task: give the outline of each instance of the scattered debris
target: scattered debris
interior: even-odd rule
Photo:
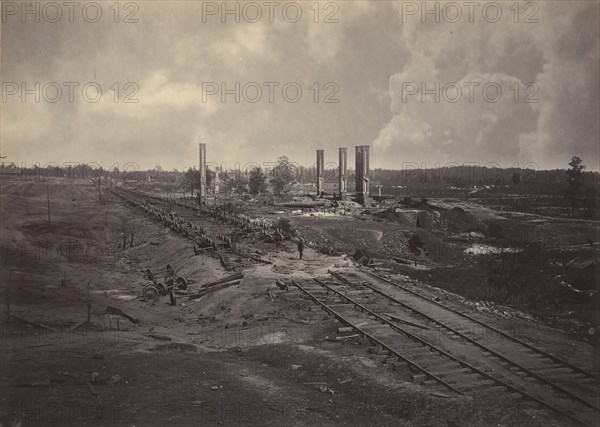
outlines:
[[[164,335],[154,334],[149,334],[148,336],[157,340],[164,341],[172,341],[172,338]]]
[[[273,262],[268,260],[263,259],[255,256],[249,255],[248,256],[249,258],[255,261],[265,264],[273,264]]]
[[[276,283],[277,287],[281,290],[287,291],[288,290],[288,286],[284,283],[278,279],[275,283]]]
[[[449,398],[452,396],[439,392],[435,392],[430,394],[433,396],[443,398]]]
[[[352,256],[353,259],[360,264],[365,266],[369,264],[371,261],[371,257],[367,254],[365,250],[361,249],[358,249]]]
[[[214,249],[213,248],[213,252],[218,256],[220,262],[224,269],[228,270],[229,268],[223,256],[218,250]]]
[[[359,336],[359,334],[352,334],[354,335],[341,336],[337,336],[333,339],[336,341],[343,341],[345,342],[352,338],[355,338]]]
[[[117,308],[111,306],[107,306],[105,312],[108,314],[113,314],[118,315],[130,321],[135,324],[140,324],[140,322],[138,319],[128,315],[121,310]]]
[[[237,273],[230,276],[225,277],[212,282],[207,283],[200,286],[200,288],[209,288],[220,284],[225,283],[236,280],[240,280],[244,277],[244,273]]]
[[[122,378],[119,374],[116,374],[111,376],[108,382],[110,384],[114,384],[119,382],[123,379]]]
[[[195,294],[190,295],[187,300],[192,300],[198,298],[199,298],[207,294],[230,286],[238,285],[242,282],[238,280],[237,281],[225,283],[220,285],[211,287],[212,288],[202,290]]]

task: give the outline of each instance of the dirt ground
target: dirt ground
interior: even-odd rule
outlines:
[[[343,344],[330,341],[340,324],[295,292],[278,290],[276,279],[309,279],[327,274],[328,268],[357,268],[347,253],[363,244],[377,255],[393,252],[407,257],[406,236],[416,231],[409,214],[397,221],[349,213],[333,217],[289,214],[292,224],[311,242],[300,262],[290,241],[272,251],[273,264],[245,264],[241,283],[191,301],[179,294],[173,307],[166,296],[155,304],[143,300],[140,293],[148,281],[143,272],[149,267],[160,275],[169,262],[195,292],[201,284],[230,275],[214,257],[194,254],[192,243],[106,193],[100,202],[97,187],[86,182],[16,182],[3,185],[1,195],[2,270],[1,277],[2,349],[0,363],[2,425],[118,425],[375,425],[442,425],[563,425],[545,411],[529,407],[508,408],[484,398],[454,397],[411,382],[412,375],[408,370],[393,371],[369,352],[367,343]],[[579,352],[593,359],[596,353],[588,343],[539,323],[516,309],[510,317],[476,307],[472,301],[440,290],[443,276],[429,282],[436,262],[426,268],[404,265],[400,278],[467,310],[472,310],[505,329],[518,320],[523,333],[561,354]],[[341,254],[329,256],[318,253],[320,246],[335,241]],[[108,306],[119,309],[140,323],[107,313]],[[134,244],[122,249],[122,239],[134,230]],[[455,245],[461,251],[473,242],[469,241]],[[86,320],[90,306],[90,323],[74,329]]]

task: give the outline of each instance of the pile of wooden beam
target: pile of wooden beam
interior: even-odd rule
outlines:
[[[193,300],[201,297],[209,293],[231,286],[238,285],[243,277],[243,273],[236,273],[236,274],[222,278],[218,280],[201,285],[199,291],[193,294],[188,297],[189,300]]]

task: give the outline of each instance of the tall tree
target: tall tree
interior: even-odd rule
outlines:
[[[226,178],[223,184],[224,192],[229,193],[234,192],[238,194],[242,194],[248,191],[248,180],[239,173],[232,177]]]
[[[182,183],[185,188],[189,188],[192,193],[195,190],[199,190],[200,182],[200,174],[199,170],[191,167],[184,173]],[[213,185],[216,173],[212,170],[208,169],[206,171],[206,183],[207,189]]]
[[[581,207],[585,198],[585,183],[583,170],[586,168],[582,163],[582,159],[576,156],[573,156],[569,164],[571,167],[567,172],[569,186],[564,196],[570,200],[573,213],[577,209]]]
[[[183,175],[182,183],[185,189],[189,189],[193,196],[194,189],[199,189],[200,174],[198,170],[190,167]]]
[[[216,175],[216,171],[206,168],[206,186],[208,187],[212,187],[213,183],[214,185]]]
[[[295,168],[289,163],[289,159],[285,156],[283,156],[278,159],[277,165],[273,169],[273,177],[270,182],[273,187],[273,192],[276,194],[281,194],[289,189],[290,184],[295,180]]]
[[[259,195],[257,194],[266,192],[267,188],[267,178],[262,171],[261,167],[256,167],[251,170],[249,180],[249,189],[250,193],[254,196]]]

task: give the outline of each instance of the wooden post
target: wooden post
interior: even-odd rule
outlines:
[[[126,235],[124,232],[123,237],[123,250],[127,249],[126,248]]]
[[[132,248],[133,247],[134,239],[134,232],[132,232],[131,235],[131,239],[130,246],[128,247]]]
[[[87,322],[89,323],[91,319],[91,304],[90,289],[90,285],[91,279],[89,282],[88,280],[87,289],[88,296],[87,303]]]
[[[48,220],[49,224],[51,222],[50,205],[49,189],[49,185],[47,182],[47,198]]]

